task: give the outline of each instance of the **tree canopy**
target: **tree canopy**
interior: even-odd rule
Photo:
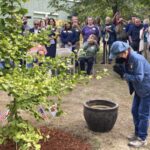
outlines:
[[[75,12],[79,14],[79,18],[80,16],[82,20],[83,19],[88,16],[92,16],[97,17],[95,16],[100,16],[103,18],[105,18],[107,16],[112,16],[118,11],[120,11],[123,17],[128,18],[131,16],[137,16],[142,18],[149,15],[150,9],[150,0],[128,0],[92,0],[94,1],[88,0],[73,0],[73,2],[69,4],[68,5],[68,0],[50,0],[49,5],[49,6],[54,8],[57,10],[63,10],[70,13],[71,14]]]

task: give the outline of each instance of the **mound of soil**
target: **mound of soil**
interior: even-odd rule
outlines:
[[[41,146],[41,150],[91,150],[91,146],[87,143],[81,139],[76,137],[75,137],[69,133],[67,133],[58,129],[50,129],[43,127],[41,129],[41,133],[45,135],[46,136],[50,135],[49,136],[49,137],[45,142],[43,141],[40,142]],[[6,145],[0,145],[0,150],[16,150],[16,145],[12,142],[9,141]]]

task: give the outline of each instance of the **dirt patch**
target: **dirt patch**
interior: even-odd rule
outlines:
[[[91,148],[90,144],[88,144],[83,140],[72,135],[72,134],[65,132],[61,130],[55,129],[50,129],[43,127],[41,129],[41,133],[46,136],[50,136],[49,137],[46,141],[47,142],[42,141],[40,142],[41,146],[41,150],[61,150],[59,149],[64,150],[91,150]],[[10,142],[9,142],[5,145],[0,145],[0,150],[16,150],[16,145],[14,143]]]
[[[120,79],[120,77],[112,71],[112,66],[110,65],[105,65],[102,67],[108,68],[110,73],[110,75],[100,80],[93,79],[86,85],[78,85],[72,92],[67,95],[63,97],[63,101],[62,106],[65,114],[58,118],[52,118],[52,119],[48,124],[48,125],[62,129],[68,132],[74,133],[76,136],[80,136],[83,138],[88,139],[92,146],[92,150],[134,150],[134,148],[129,147],[128,144],[127,136],[132,133],[133,133],[134,129],[132,117],[131,112],[132,99],[133,97],[129,95],[128,87],[126,82]],[[101,99],[114,101],[114,102],[119,104],[119,108],[117,120],[114,127],[113,128],[110,132],[102,133],[97,133],[90,130],[88,128],[83,115],[83,103],[88,100],[93,100],[95,99]],[[145,147],[144,147],[139,150],[150,150],[150,143]],[[100,70],[103,68],[99,68]]]
[[[59,129],[68,133],[71,133],[80,139],[87,140],[92,146],[90,150],[136,150],[128,146],[128,141],[126,137],[134,131],[132,116],[131,114],[132,96],[129,95],[128,87],[126,82],[120,79],[120,77],[112,71],[112,65],[104,65],[97,69],[100,70],[104,67],[109,69],[110,75],[100,80],[93,79],[86,85],[79,85],[70,93],[63,97],[62,106],[64,113],[62,116],[52,118],[48,121],[37,122],[29,115],[25,117],[36,126],[46,126]],[[92,100],[93,99],[100,99],[111,100],[119,104],[119,108],[118,117],[114,127],[110,132],[104,133],[99,133],[93,132],[88,129],[87,125],[83,116],[83,103],[88,100]],[[9,101],[7,96],[4,95],[4,93],[0,93],[0,103],[1,101],[0,109],[3,109],[6,103]],[[150,150],[150,138],[148,138],[148,145],[145,147],[139,149],[141,150]],[[51,145],[47,150],[54,150],[56,149],[51,149]],[[64,141],[65,145],[70,144]],[[98,63],[95,67],[100,66]],[[60,145],[60,150],[62,150]]]

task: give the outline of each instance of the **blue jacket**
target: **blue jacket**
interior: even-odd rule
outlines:
[[[74,43],[75,45],[76,39],[75,32],[72,28],[72,30],[62,30],[60,37],[63,44],[68,44],[66,43],[71,42],[73,46]]]
[[[80,35],[81,31],[77,28],[74,27],[73,29],[75,33],[75,42],[79,42],[80,40]]]
[[[140,40],[139,35],[140,37],[139,33],[140,35],[140,31],[143,27],[142,23],[140,26],[133,25],[129,31],[128,33],[130,37],[131,36],[133,42],[139,42]]]
[[[130,29],[131,31],[134,25],[133,23],[129,23],[128,25],[127,23],[126,29],[126,33],[128,33],[129,35]]]
[[[131,51],[130,52],[129,57],[125,66],[125,71],[126,73],[124,75],[124,79],[131,83],[132,83],[132,85],[136,93],[139,97],[145,97],[150,95],[150,65],[146,59],[141,55],[136,53],[137,52]]]

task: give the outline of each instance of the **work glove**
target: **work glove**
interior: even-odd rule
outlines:
[[[129,92],[131,96],[135,90],[134,89],[132,82],[128,82],[129,88]]]
[[[125,72],[124,69],[123,65],[117,64],[116,63],[113,67],[114,72],[115,72],[120,75],[120,76],[123,80],[123,76]]]

